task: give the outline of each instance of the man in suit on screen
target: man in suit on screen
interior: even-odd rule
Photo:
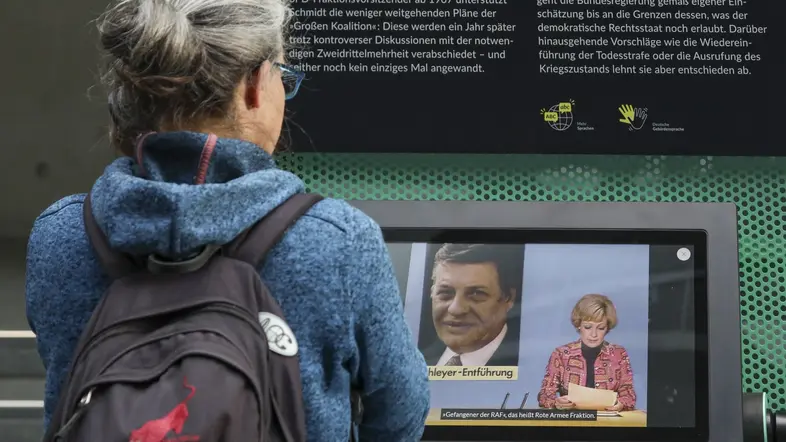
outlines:
[[[520,316],[509,318],[517,299],[523,264],[519,245],[513,254],[511,246],[487,244],[445,244],[436,252],[431,278],[430,298],[433,324],[438,339],[422,350],[430,366],[518,366],[518,326],[511,334],[508,321],[520,320]]]

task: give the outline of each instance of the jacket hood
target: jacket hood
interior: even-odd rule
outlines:
[[[273,158],[255,144],[239,140],[219,138],[207,134],[188,132],[153,133],[144,138],[137,149],[137,159],[122,157],[109,165],[93,187],[90,196],[94,217],[114,249],[134,255],[147,255],[153,253],[172,258],[188,256],[207,244],[226,244],[291,196],[304,191],[304,185],[296,175],[277,169]]]

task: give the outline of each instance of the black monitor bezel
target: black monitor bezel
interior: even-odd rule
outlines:
[[[535,229],[583,229],[702,230],[707,232],[707,265],[709,345],[709,442],[738,442],[743,439],[741,321],[739,279],[738,224],[737,206],[733,203],[606,202],[500,201],[474,201],[474,194],[452,194],[437,196],[464,199],[460,201],[389,201],[355,200],[348,203],[374,219],[383,229],[404,228],[443,229],[447,228],[504,229],[528,228]]]
[[[628,440],[647,441],[703,442],[709,440],[709,424],[708,337],[707,247],[707,232],[702,230],[589,229],[540,229],[522,228],[489,230],[485,229],[450,228],[446,229],[398,228],[383,228],[384,240],[389,243],[451,243],[534,244],[632,244],[690,246],[694,247],[694,285],[695,338],[696,421],[693,428],[639,427],[601,427],[597,426],[573,427],[501,426],[427,426],[422,440],[437,441],[501,441],[524,440],[555,441],[575,440],[592,441],[624,441]]]

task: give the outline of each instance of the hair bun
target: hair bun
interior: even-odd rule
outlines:
[[[127,155],[133,155],[133,146],[138,135],[145,132],[197,126],[207,119],[219,117],[231,119],[237,88],[260,63],[266,60],[275,61],[286,53],[288,24],[293,15],[290,6],[291,0],[112,0],[96,23],[105,57],[101,81],[107,86],[111,144]]]
[[[186,13],[176,8],[170,0],[129,0],[121,3],[118,7],[124,9],[123,14],[114,14],[115,20],[105,19],[99,28],[103,48],[117,59],[112,68],[119,78],[148,93],[158,96],[166,96],[176,93],[193,80],[193,72],[198,71],[193,67],[201,60],[202,46],[195,29]]]

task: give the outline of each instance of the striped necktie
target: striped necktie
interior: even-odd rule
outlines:
[[[445,364],[445,366],[461,366],[463,365],[460,358],[460,355],[455,355],[449,359]]]

